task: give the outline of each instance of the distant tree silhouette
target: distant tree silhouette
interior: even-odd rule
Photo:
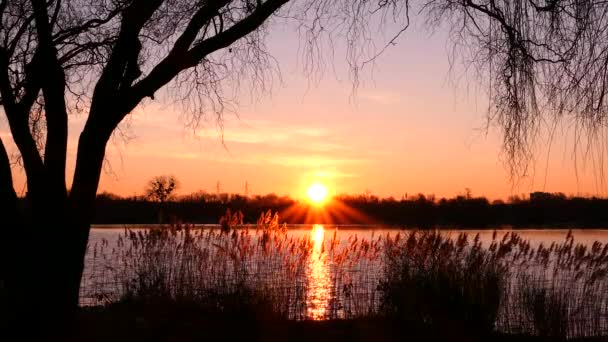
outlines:
[[[33,324],[38,319],[61,319],[70,315],[77,307],[80,284],[91,221],[107,143],[123,119],[143,102],[156,100],[155,95],[171,81],[175,92],[167,92],[181,103],[190,123],[194,126],[208,114],[220,121],[225,107],[231,105],[225,89],[238,89],[240,85],[254,93],[267,89],[276,63],[266,50],[265,39],[271,28],[270,21],[296,21],[304,44],[305,71],[313,76],[323,69],[319,53],[323,37],[339,35],[346,38],[347,48],[346,57],[355,75],[370,51],[368,20],[373,15],[400,20],[396,15],[407,1],[380,7],[374,2],[342,0],[228,0],[206,1],[178,0],[0,0],[0,97],[12,138],[19,151],[19,160],[27,179],[27,196],[25,206],[20,207],[12,184],[11,161],[2,136],[0,141],[0,201],[7,210],[3,222],[1,280],[12,301],[0,309]],[[66,185],[66,168],[69,113],[85,113],[85,123],[79,137],[75,159],[75,168],[69,192]],[[42,285],[39,279],[53,279]]]
[[[324,209],[328,215],[322,223],[333,224],[386,224],[420,228],[453,227],[489,229],[496,229],[503,226],[549,228],[563,227],[572,228],[605,228],[608,224],[608,198],[571,197],[560,193],[531,193],[528,199],[514,198],[508,201],[497,200],[491,201],[484,197],[460,195],[450,198],[436,198],[432,195],[411,196],[407,199],[370,197],[365,195],[337,195]],[[183,222],[210,224],[217,224],[228,208],[233,213],[242,212],[244,223],[255,223],[260,214],[267,211],[278,212],[282,222],[293,224],[307,223],[306,218],[298,215],[280,215],[294,208],[305,208],[308,203],[274,195],[244,197],[240,194],[224,194],[220,197],[214,194],[196,193],[179,197],[175,196],[163,204],[163,208],[170,210],[172,216]],[[97,212],[93,222],[100,224],[145,224],[158,222],[158,208],[159,202],[150,200],[147,196],[123,198],[119,196],[104,193],[97,196]],[[362,215],[331,215],[345,206]]]
[[[174,195],[176,190],[179,188],[179,182],[175,176],[171,175],[163,175],[161,176],[157,176],[151,179],[148,183],[145,190],[146,196],[152,200],[157,202],[164,203]]]
[[[163,223],[166,215],[165,210],[165,203],[175,195],[175,191],[179,188],[179,183],[176,177],[172,175],[163,175],[161,176],[157,176],[151,179],[148,183],[145,190],[146,197],[159,204],[158,211],[158,223]]]

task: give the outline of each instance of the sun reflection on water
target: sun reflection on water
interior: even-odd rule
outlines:
[[[307,296],[307,318],[317,320],[326,318],[331,298],[331,282],[329,274],[329,267],[324,247],[325,241],[325,233],[324,226],[316,224],[311,231],[311,240],[313,244],[313,248],[310,260],[308,278],[308,284],[309,288]]]

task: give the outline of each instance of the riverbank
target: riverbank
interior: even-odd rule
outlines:
[[[552,339],[520,335],[494,334],[474,336],[455,327],[429,328],[425,329],[418,325],[409,326],[401,322],[397,324],[381,318],[373,318],[342,320],[310,321],[297,321],[265,317],[248,313],[225,315],[210,315],[192,308],[175,306],[171,307],[154,308],[144,305],[118,304],[113,306],[82,308],[78,316],[77,330],[71,337],[73,341],[97,341],[101,342],[136,341],[170,341],[174,342],[207,340],[238,341],[377,341],[439,341],[554,341]],[[576,339],[571,341],[605,341],[607,337]]]

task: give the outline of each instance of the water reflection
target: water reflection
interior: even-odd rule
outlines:
[[[314,225],[310,233],[310,238],[313,244],[313,249],[310,259],[308,277],[308,291],[306,300],[307,306],[307,319],[320,320],[326,318],[331,298],[331,284],[328,261],[325,251],[325,231],[323,225]]]

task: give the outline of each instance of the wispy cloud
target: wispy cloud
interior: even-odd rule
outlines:
[[[336,170],[323,170],[319,171],[315,171],[309,172],[309,175],[316,178],[325,178],[329,179],[346,178],[355,178],[360,177],[360,175],[353,173],[343,172]]]
[[[366,162],[366,159],[348,158],[336,158],[331,156],[315,155],[294,155],[270,155],[264,158],[265,162],[293,167],[321,168],[331,166],[335,166],[351,164],[357,164]]]
[[[225,142],[250,143],[280,143],[295,139],[310,138],[312,137],[319,138],[328,137],[328,132],[324,128],[311,126],[305,127],[265,120],[239,120],[231,122],[225,122],[223,128],[221,136]],[[218,137],[218,131],[206,129],[197,130],[197,135],[201,137],[212,138]]]
[[[399,104],[401,97],[399,94],[387,91],[383,91],[381,92],[367,92],[360,94],[362,99],[377,103],[383,105],[388,105]]]

